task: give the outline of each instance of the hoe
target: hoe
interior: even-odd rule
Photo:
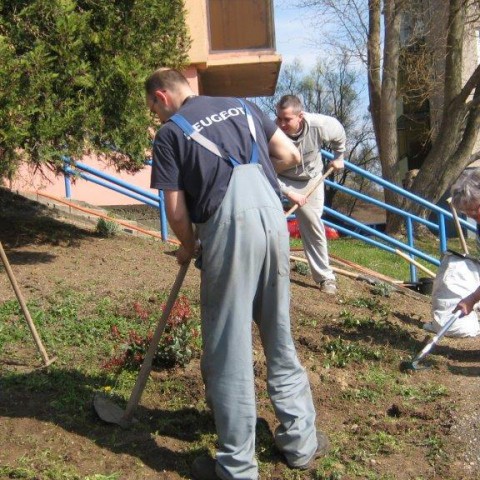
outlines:
[[[165,308],[156,328],[129,400],[125,410],[114,403],[108,397],[98,391],[94,396],[93,405],[95,410],[100,419],[108,423],[113,423],[119,425],[123,428],[128,428],[134,421],[133,414],[139,402],[147,382],[152,366],[152,362],[159,342],[184,279],[188,269],[189,263],[181,265],[174,284],[170,292]]]

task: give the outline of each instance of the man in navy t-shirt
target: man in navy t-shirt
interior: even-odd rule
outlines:
[[[180,265],[189,262],[194,255],[197,235],[201,243],[201,305],[203,350],[201,364],[207,402],[213,412],[218,439],[217,458],[199,457],[192,464],[192,473],[195,479],[258,479],[258,467],[255,457],[255,435],[256,417],[252,341],[252,319],[257,323],[266,357],[268,390],[279,424],[275,432],[275,442],[291,468],[306,469],[317,455],[326,453],[329,439],[315,428],[315,413],[307,375],[298,360],[291,335],[289,309],[289,237],[275,174],[300,163],[299,152],[282,132],[251,103],[239,99],[195,96],[184,76],[175,70],[159,68],[146,81],[147,106],[164,124],[156,134],[153,150],[152,188],[162,189],[165,195],[167,218],[181,245],[176,254]]]
[[[195,142],[178,142],[179,127],[172,122],[167,122],[157,134],[153,148],[153,158],[162,158],[162,163],[154,162],[153,166],[151,187],[161,189],[184,190],[192,223],[204,223],[214,213],[220,204],[227,189],[233,168],[229,163],[210,152]],[[192,123],[193,128],[198,132],[204,134],[208,133],[210,139],[234,157],[247,163],[251,152],[251,138],[246,122],[236,122],[238,116],[244,117],[243,108],[237,100],[233,98],[195,96],[187,98],[181,109],[181,114]],[[260,149],[260,163],[272,187],[279,195],[279,186],[273,166],[269,159],[267,143],[278,128],[257,107],[249,103],[255,123],[259,125],[258,132],[262,137],[257,143]]]

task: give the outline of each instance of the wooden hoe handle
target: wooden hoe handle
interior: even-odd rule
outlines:
[[[455,227],[460,240],[463,251],[464,254],[468,255],[469,252],[468,249],[465,239],[456,210],[452,203],[452,199],[448,197],[447,202],[450,207],[453,216]]]
[[[307,191],[305,194],[306,197],[310,196],[323,181],[332,173],[333,173],[334,169],[335,168],[331,167],[326,171],[327,172],[323,175],[316,181],[314,183]],[[287,217],[297,210],[299,204],[295,204],[287,211],[285,215]]]
[[[397,254],[420,269],[426,273],[432,278],[436,278],[436,274],[418,262],[413,259],[409,256],[403,252],[397,249],[395,251],[396,255]]]
[[[123,416],[123,421],[127,422],[130,421],[134,411],[138,404],[147,382],[152,366],[153,359],[157,349],[157,347],[166,325],[184,279],[188,269],[189,263],[181,265],[174,284],[171,290],[165,307],[162,315],[158,323],[139,373]]]

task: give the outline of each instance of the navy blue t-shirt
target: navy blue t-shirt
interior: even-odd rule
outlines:
[[[193,223],[203,223],[213,214],[222,202],[228,186],[233,168],[230,162],[214,154],[193,140],[186,137],[181,129],[174,122],[168,121],[157,131],[153,146],[153,161],[151,181],[151,188],[179,191],[184,191],[188,210]],[[237,98],[199,96],[189,98],[177,113],[183,116],[198,131],[239,162],[244,164],[249,162],[252,148],[252,140],[243,107]],[[278,127],[252,103],[247,102],[254,121],[259,152],[259,160],[273,188],[280,195],[277,178],[268,154],[268,142]]]

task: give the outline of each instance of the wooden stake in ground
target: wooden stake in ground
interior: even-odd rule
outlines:
[[[12,285],[21,308],[26,319],[30,330],[44,362],[45,366],[47,366],[54,362],[56,358],[49,358],[45,349],[39,336],[24,299],[17,283],[1,242],[0,243],[0,255],[10,281]]]
[[[436,278],[436,274],[418,262],[413,259],[403,252],[397,249],[396,248],[395,253],[414,265],[426,273],[432,278]]]
[[[453,216],[454,222],[458,236],[459,236],[460,241],[463,251],[464,254],[468,255],[469,251],[466,242],[460,222],[455,208],[452,203],[452,199],[448,197],[447,202],[450,207]]]

